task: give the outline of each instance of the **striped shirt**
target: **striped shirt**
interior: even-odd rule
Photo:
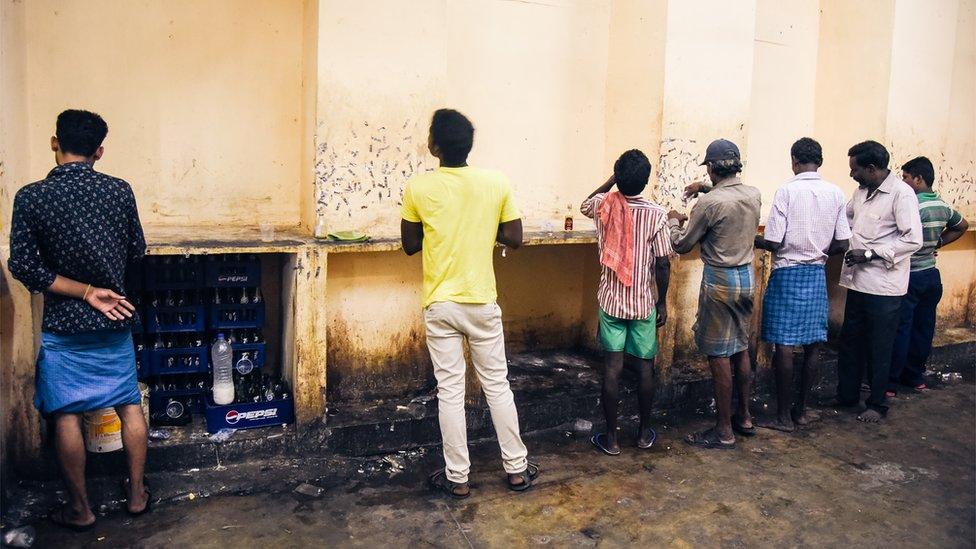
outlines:
[[[613,317],[623,319],[646,319],[651,315],[656,303],[657,291],[655,273],[655,257],[664,257],[672,255],[673,251],[667,226],[666,212],[662,207],[639,196],[626,198],[631,209],[635,232],[634,237],[635,250],[633,283],[631,287],[624,286],[612,270],[601,264],[601,277],[598,292],[598,303],[604,312]],[[603,230],[597,213],[605,195],[601,193],[586,200],[581,206],[582,214],[594,220],[597,228],[598,244],[601,251],[603,246]]]
[[[916,193],[919,204],[920,218],[921,218],[923,243],[921,248],[910,257],[910,271],[915,272],[935,268],[937,251],[942,232],[947,228],[955,227],[964,220],[961,215],[947,204],[934,192]]]

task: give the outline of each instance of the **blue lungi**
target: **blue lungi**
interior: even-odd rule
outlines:
[[[828,308],[825,268],[821,265],[797,265],[772,270],[763,302],[761,333],[762,339],[770,343],[782,345],[806,345],[827,340]]]
[[[735,267],[718,267],[705,264],[699,297],[698,317],[694,327],[696,345],[700,352],[710,357],[729,357],[737,353],[748,349],[752,321],[754,278],[752,264]]]
[[[109,330],[76,334],[60,334],[43,332],[36,367],[34,404],[44,417],[53,413],[80,413],[127,404],[140,404],[141,398],[138,387],[135,357],[131,329]]]

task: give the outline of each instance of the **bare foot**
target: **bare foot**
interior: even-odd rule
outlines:
[[[774,419],[767,419],[756,422],[756,426],[760,428],[769,429],[785,432],[792,432],[796,429],[793,421],[789,419],[776,418]]]
[[[821,414],[816,411],[807,409],[800,413],[796,410],[791,411],[791,415],[794,423],[801,426],[805,426],[809,424],[821,420]]]
[[[139,513],[145,510],[148,504],[149,492],[144,487],[137,493],[130,492],[127,499],[127,508],[130,513]]]
[[[863,412],[857,416],[857,420],[867,423],[880,423],[883,417],[877,410],[872,409],[868,409]]]
[[[70,528],[75,527],[86,527],[95,523],[96,519],[95,515],[87,508],[80,510],[74,509],[70,504],[66,504],[52,511],[49,516],[50,520],[56,524]]]
[[[639,448],[646,449],[651,447],[656,440],[657,436],[656,431],[652,428],[640,428],[638,439],[636,444]]]

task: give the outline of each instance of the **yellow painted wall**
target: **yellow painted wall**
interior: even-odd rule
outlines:
[[[664,0],[618,0],[611,3],[609,58],[606,82],[606,151],[603,169],[608,176],[612,171],[612,165],[622,152],[634,148],[642,150],[650,159],[654,168],[646,195],[652,196],[657,185],[663,111],[667,9],[668,2]]]
[[[32,405],[33,367],[35,334],[30,295],[24,287],[13,280],[6,268],[6,260],[9,256],[9,223],[13,196],[28,174],[28,153],[24,139],[27,129],[26,103],[27,95],[25,43],[27,35],[24,3],[4,1],[0,5],[0,263],[0,377],[0,401],[3,405],[0,415],[0,474],[6,474],[6,465],[11,461],[25,460],[30,452],[39,445],[38,414]]]
[[[888,96],[890,84],[894,7],[894,0],[866,0],[851,2],[844,0],[820,0],[821,11],[815,99],[815,138],[822,144],[824,151],[824,164],[821,170],[825,178],[839,185],[849,195],[857,185],[849,178],[847,151],[853,144],[869,139],[883,141],[886,129]]]
[[[426,150],[427,129],[433,109],[446,106],[459,109],[470,117],[477,131],[470,163],[503,170],[510,178],[527,225],[539,227],[546,219],[561,225],[568,204],[574,204],[604,177],[604,117],[609,35],[609,2],[603,1],[498,2],[477,0],[400,2],[395,0],[360,2],[353,0],[323,0],[319,9],[318,193],[319,212],[331,229],[359,228],[376,235],[398,234],[399,200],[404,182],[411,174],[436,166]]]
[[[29,84],[27,141],[31,154],[29,178],[42,179],[54,163],[48,145],[57,113],[66,108],[86,108],[100,113],[109,124],[106,153],[98,169],[125,178],[133,185],[143,221],[149,225],[257,226],[262,219],[281,225],[298,225],[300,216],[302,9],[302,0],[178,0],[135,2],[113,0],[73,1],[36,0],[24,2],[28,30],[26,78]]]
[[[814,131],[817,60],[819,41],[819,2],[808,0],[758,0],[757,5],[752,80],[746,143],[747,155],[743,180],[761,189],[764,197],[762,211],[763,219],[768,214],[773,194],[782,183],[793,176],[789,151],[792,144],[799,137],[813,135]]]
[[[939,167],[937,190],[958,209],[971,220],[976,219],[976,151],[976,91],[976,15],[976,0],[960,0],[957,12],[955,47],[953,53],[952,84],[950,91],[948,118],[944,148],[945,160]],[[942,158],[941,152],[937,157]]]

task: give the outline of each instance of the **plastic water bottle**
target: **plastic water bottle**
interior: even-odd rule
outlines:
[[[233,403],[234,399],[234,395],[232,355],[232,350],[231,346],[225,339],[223,333],[219,333],[211,351],[212,357],[213,381],[213,399],[215,404],[220,405],[225,405]]]

